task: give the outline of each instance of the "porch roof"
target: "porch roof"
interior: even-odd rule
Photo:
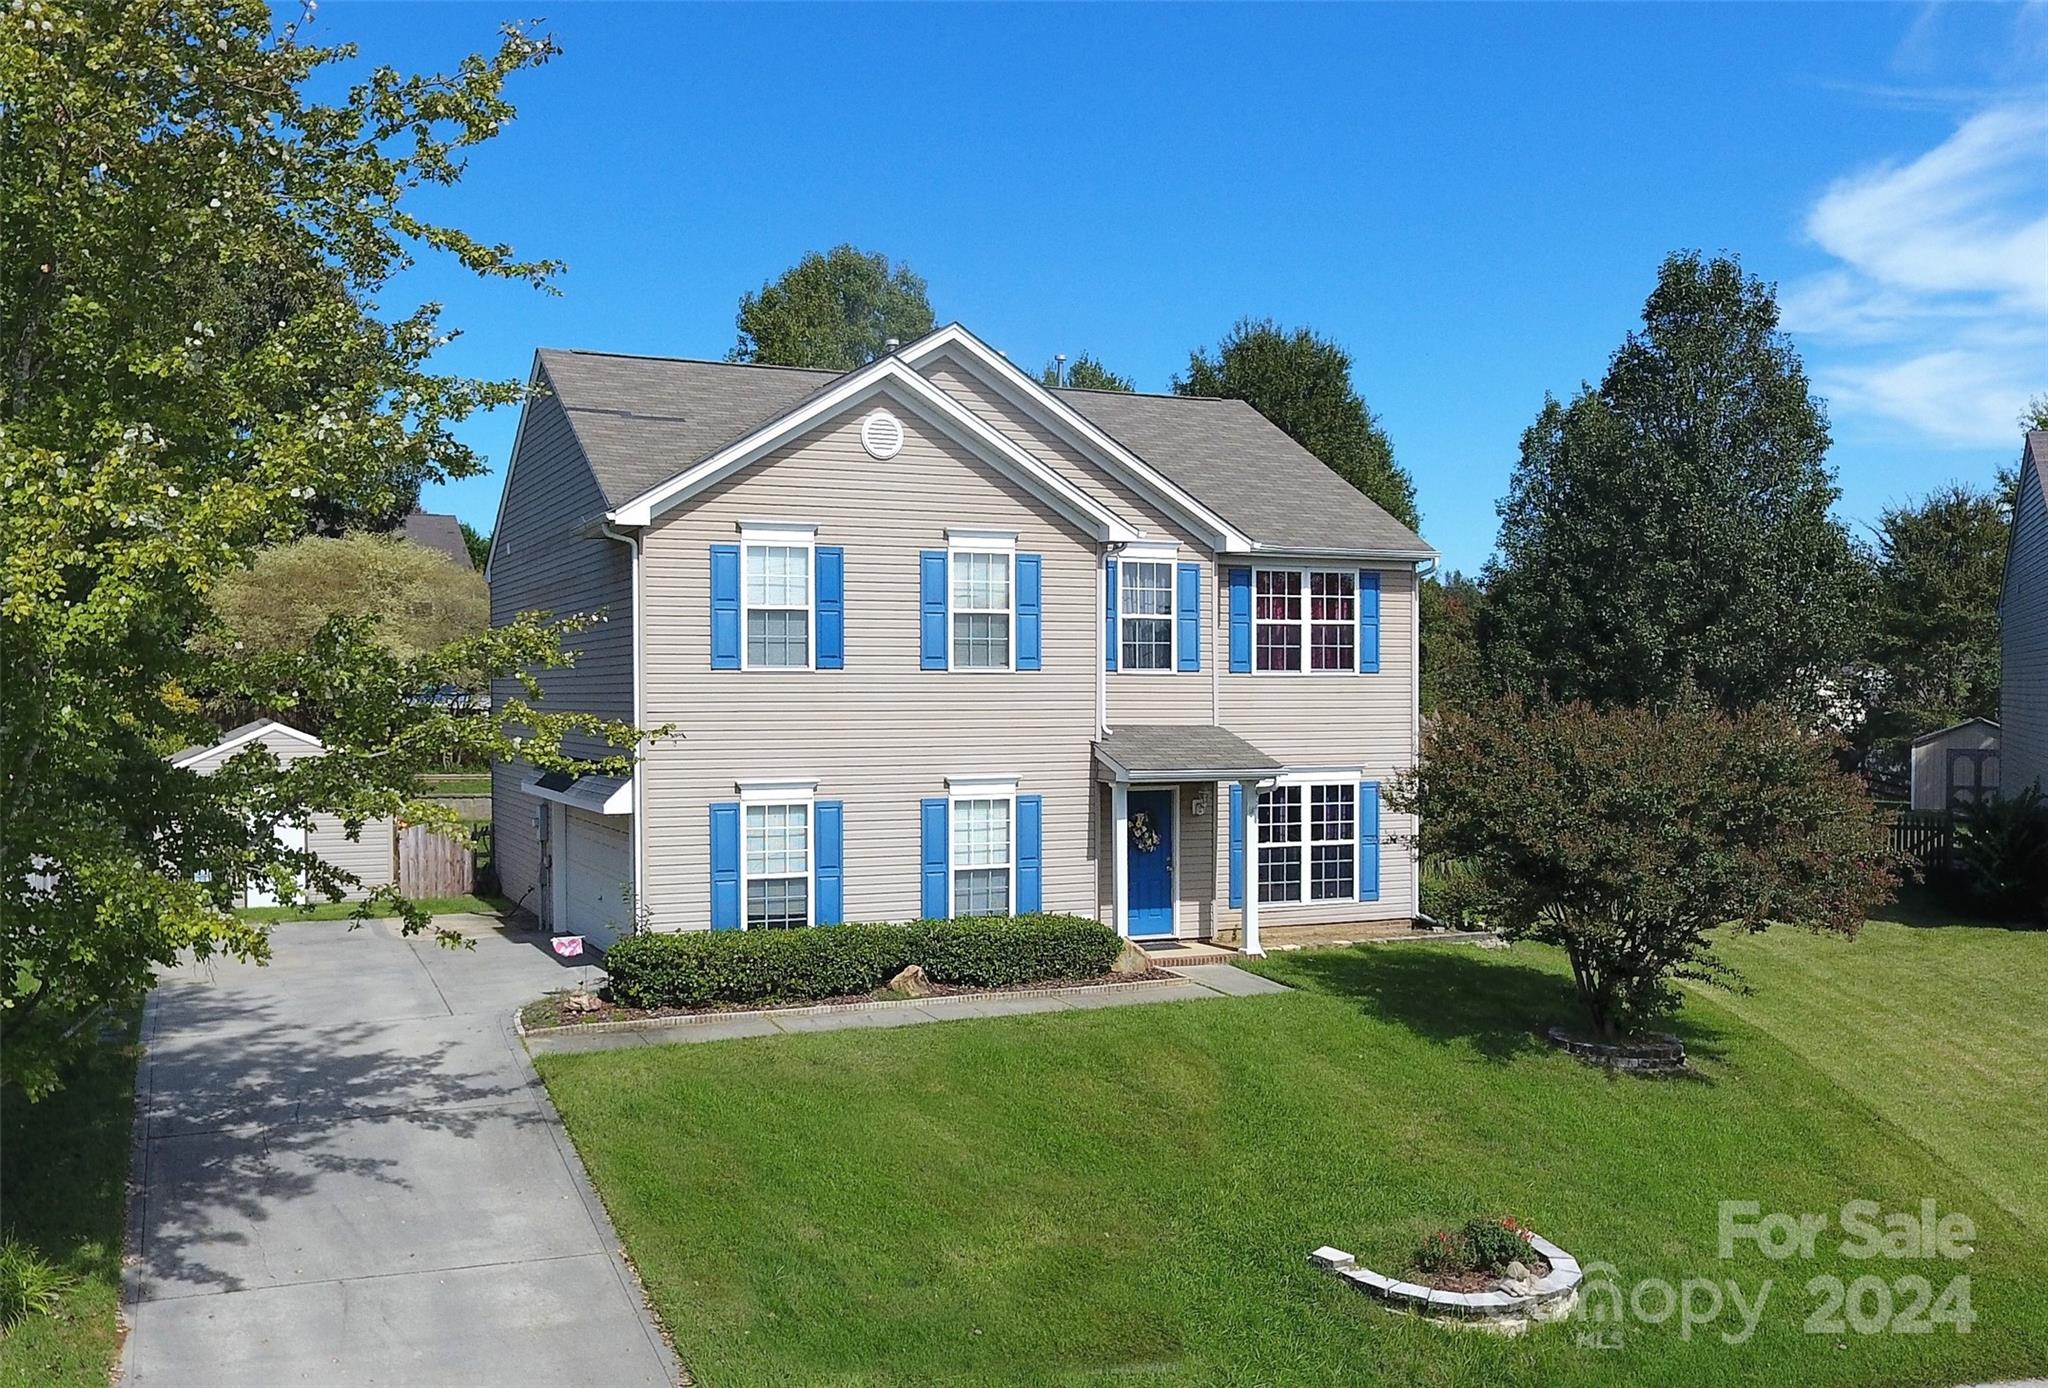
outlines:
[[[1282,764],[1249,742],[1222,727],[1210,725],[1133,725],[1116,727],[1107,738],[1095,742],[1096,759],[1107,779],[1132,783],[1170,783],[1186,781],[1217,781],[1269,776],[1282,770]]]

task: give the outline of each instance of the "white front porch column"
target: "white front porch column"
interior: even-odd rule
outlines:
[[[1113,828],[1111,850],[1113,858],[1113,927],[1120,936],[1128,936],[1128,832],[1129,824],[1128,801],[1128,782],[1118,781],[1112,783],[1112,820]]]
[[[1242,823],[1238,828],[1243,849],[1244,901],[1242,910],[1243,952],[1247,957],[1262,957],[1264,952],[1260,943],[1258,917],[1259,876],[1257,858],[1257,813],[1259,782],[1254,779],[1240,781]]]

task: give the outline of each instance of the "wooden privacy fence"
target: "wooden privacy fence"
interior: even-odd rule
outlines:
[[[1946,812],[1906,812],[1897,813],[1888,823],[1889,846],[1894,853],[1916,862],[1924,872],[1944,870],[1949,866],[1953,837],[1953,818]]]
[[[470,845],[436,832],[424,825],[407,825],[396,832],[397,884],[401,892],[410,897],[449,897],[465,895],[473,890],[473,859]]]

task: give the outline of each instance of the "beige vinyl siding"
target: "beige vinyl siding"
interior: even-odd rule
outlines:
[[[1137,490],[1090,460],[1053,430],[1026,416],[949,356],[941,356],[921,372],[985,422],[1051,466],[1106,507],[1136,526],[1148,541],[1170,541],[1180,546],[1180,560],[1204,563],[1202,603],[1205,621],[1215,602],[1213,575],[1207,568],[1214,554],[1203,540]],[[1112,672],[1108,677],[1109,723],[1208,724],[1215,720],[1208,663],[1214,653],[1205,647],[1201,672]]]
[[[681,737],[656,743],[643,764],[645,886],[655,929],[700,929],[709,926],[708,806],[736,799],[737,779],[817,778],[816,798],[844,802],[844,911],[849,920],[901,920],[920,914],[920,800],[947,795],[947,776],[1016,774],[1020,793],[1044,796],[1044,899],[1047,909],[1088,912],[1092,904],[1089,795],[1095,708],[1095,546],[1088,537],[1031,494],[919,420],[914,405],[890,399],[907,435],[901,453],[884,463],[869,457],[858,442],[858,423],[880,400],[847,411],[659,519],[644,538],[644,700],[649,723],[674,722]],[[739,521],[817,524],[817,543],[845,549],[845,669],[836,671],[715,671],[710,668],[709,553],[713,543],[737,543]],[[1018,552],[1042,555],[1043,670],[1011,673],[920,670],[919,553],[947,548],[947,527],[1015,528]]]
[[[2022,477],[2002,606],[2001,785],[2008,795],[2037,782],[2048,793],[2048,493],[2048,456],[2048,432],[2030,435],[2028,451],[2021,464]]]
[[[357,840],[349,840],[339,816],[320,814],[313,817],[306,846],[326,862],[361,879],[361,886],[346,892],[344,900],[361,899],[372,888],[387,885],[393,880],[395,860],[393,823],[388,818],[366,821]],[[187,764],[185,769],[211,775],[231,758],[258,742],[269,748],[284,765],[303,758],[324,755],[324,749],[273,727],[258,737],[225,750],[215,750]]]
[[[1364,779],[1387,783],[1412,762],[1413,738],[1415,575],[1410,568],[1381,568],[1381,670],[1374,674],[1231,674],[1226,667],[1221,679],[1222,724],[1293,769],[1360,764]],[[1413,834],[1413,819],[1387,809],[1382,789],[1380,883],[1379,900],[1260,906],[1261,925],[1317,924],[1407,918],[1414,913],[1413,855],[1405,845],[1389,840]],[[1227,785],[1222,810],[1215,818],[1215,890],[1220,924],[1236,930],[1241,912],[1228,906]],[[1247,892],[1255,888],[1256,862],[1247,848]],[[1214,634],[1227,655],[1227,611]]]
[[[627,546],[596,531],[607,505],[576,441],[568,412],[551,393],[528,401],[509,470],[490,569],[492,624],[505,625],[525,611],[544,610],[559,615],[605,611],[608,619],[564,638],[563,646],[575,656],[574,666],[538,672],[544,694],[540,707],[581,710],[628,722],[633,717],[631,552]],[[529,770],[523,763],[493,767],[493,853],[503,893],[533,909],[542,872],[532,816],[537,801],[519,789]],[[524,694],[515,680],[496,681],[492,696],[498,707]],[[567,747],[577,755],[598,756],[608,749],[590,738],[572,738]]]

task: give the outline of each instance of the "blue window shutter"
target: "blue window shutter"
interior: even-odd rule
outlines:
[[[814,858],[816,897],[813,920],[818,925],[840,924],[844,918],[843,893],[843,801],[819,801],[814,804]]]
[[[1252,571],[1248,568],[1233,568],[1228,571],[1229,599],[1230,673],[1249,673],[1252,669],[1253,636],[1252,625]]]
[[[1118,591],[1118,563],[1114,558],[1104,560],[1105,584],[1105,669],[1112,672],[1118,669],[1119,648],[1117,615],[1119,598]]]
[[[947,919],[950,914],[949,871],[949,801],[944,797],[924,798],[921,803],[922,837],[921,863],[922,871],[921,916],[926,919]]]
[[[844,667],[844,549],[837,546],[820,546],[815,551],[816,612],[817,634],[816,665],[820,670],[838,670]]]
[[[741,926],[740,877],[740,806],[736,801],[710,805],[711,909],[712,929],[732,929]]]
[[[1380,785],[1376,782],[1362,782],[1359,789],[1358,822],[1359,846],[1358,899],[1362,901],[1378,901],[1380,896]]]
[[[711,551],[712,653],[712,669],[740,669],[740,551],[738,545],[712,545]]]
[[[947,633],[947,555],[945,551],[923,551],[920,555],[920,609],[921,669],[944,670],[948,668]]]
[[[1017,635],[1017,670],[1041,670],[1042,620],[1042,601],[1041,592],[1042,556],[1035,554],[1017,554],[1015,558]]]
[[[1380,574],[1376,571],[1360,571],[1358,578],[1358,659],[1360,673],[1378,673],[1380,669]]]
[[[1042,911],[1043,905],[1042,797],[1037,795],[1019,795],[1016,800],[1018,849],[1016,910],[1019,914]]]
[[[1229,788],[1229,906],[1242,909],[1245,899],[1245,851],[1243,813],[1243,784],[1233,782]]]
[[[1178,564],[1176,602],[1176,611],[1178,654],[1178,670],[1185,672],[1199,672],[1201,668],[1201,637],[1202,625],[1200,611],[1201,565],[1192,561]]]

